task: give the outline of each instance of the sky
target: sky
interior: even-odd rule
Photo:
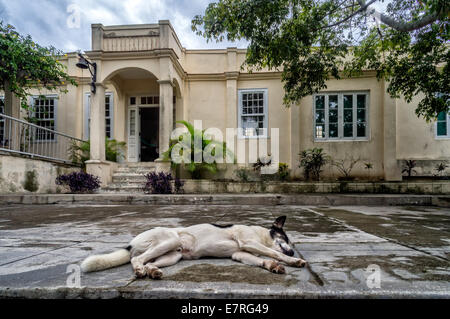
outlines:
[[[237,42],[211,42],[207,43],[205,39],[195,34],[191,29],[191,21],[194,16],[203,13],[207,6],[213,0],[0,0],[0,19],[16,27],[17,31],[23,35],[31,35],[34,41],[43,46],[53,46],[65,52],[73,52],[78,50],[87,51],[91,49],[91,24],[98,23],[105,25],[114,25],[156,23],[160,20],[170,20],[183,46],[188,49],[224,48],[231,47],[245,48],[247,45],[245,41]]]
[[[91,50],[91,24],[98,23],[105,25],[115,25],[156,23],[160,20],[170,20],[183,46],[188,49],[208,49],[234,47],[247,48],[247,42],[243,41],[237,42],[208,42],[203,38],[196,35],[191,29],[191,21],[195,15],[203,14],[208,4],[215,0],[0,0],[0,20],[16,27],[17,31],[23,35],[31,35],[34,41],[43,46],[53,46],[65,52],[86,51]],[[377,9],[381,9],[380,5],[376,5]]]

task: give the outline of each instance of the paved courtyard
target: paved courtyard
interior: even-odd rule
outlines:
[[[255,298],[286,296],[291,297],[450,297],[450,209],[446,208],[412,206],[390,207],[339,206],[331,207],[236,205],[181,205],[159,206],[109,205],[3,205],[0,209],[0,296],[37,298],[66,297],[106,298],[121,297],[130,298],[213,297],[251,297]],[[107,252],[123,247],[138,233],[156,226],[175,227],[203,223],[237,223],[270,227],[274,218],[283,215],[288,216],[285,228],[299,255],[309,263],[308,268],[300,269],[286,267],[286,275],[276,275],[261,269],[222,259],[203,259],[195,261],[183,261],[174,266],[163,269],[163,280],[135,279],[130,264],[96,273],[80,274],[80,288],[72,287],[76,282],[77,266],[87,255]]]

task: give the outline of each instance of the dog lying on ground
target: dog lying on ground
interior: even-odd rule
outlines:
[[[221,226],[213,224],[203,224],[182,228],[166,228],[158,227],[139,234],[130,242],[128,247],[108,254],[90,256],[81,263],[82,272],[89,272],[102,270],[122,265],[131,262],[136,277],[141,278],[147,276],[153,279],[160,279],[163,274],[159,268],[173,265],[183,259],[193,260],[203,257],[230,258],[248,265],[258,266],[278,274],[285,274],[285,269],[278,261],[294,267],[304,267],[307,263],[299,258],[295,258],[289,239],[283,229],[286,216],[277,218],[270,229],[257,226],[233,225]],[[259,256],[265,256],[273,259],[264,259]]]

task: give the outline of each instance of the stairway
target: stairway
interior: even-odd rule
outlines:
[[[104,187],[102,187],[101,192],[104,193],[139,193],[143,194],[143,189],[146,180],[144,175],[148,173],[156,170],[156,163],[126,163],[119,166],[119,167],[114,173],[112,177],[112,183]]]

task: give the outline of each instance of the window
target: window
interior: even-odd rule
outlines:
[[[437,119],[436,126],[436,137],[439,138],[450,138],[450,113],[440,112]]]
[[[46,128],[50,130],[55,130],[56,126],[55,124],[56,118],[56,106],[57,102],[56,97],[47,96],[45,97],[34,97],[32,101],[32,106],[34,122],[38,126]],[[55,141],[55,134],[49,131],[38,129],[36,132],[36,137],[35,137],[37,141]]]
[[[4,137],[5,131],[5,123],[4,118],[0,118],[0,147],[4,145],[4,141],[5,135]],[[4,97],[2,96],[0,96],[0,114],[2,114],[5,112],[4,105]]]
[[[143,96],[141,97],[140,98],[140,105],[159,105],[159,96]],[[130,99],[130,104],[134,105],[136,103],[131,103],[134,101],[131,99],[136,99],[133,97],[131,98]]]
[[[314,96],[314,134],[315,140],[363,140],[368,138],[368,111],[369,93],[356,93],[350,92],[348,93],[336,93],[318,94]]]
[[[113,139],[113,116],[114,108],[113,97],[113,93],[106,93],[105,96],[105,136],[109,139]],[[85,109],[85,122],[84,135],[85,139],[89,139],[90,133],[90,98],[91,98],[90,94],[86,94]]]
[[[254,89],[250,90],[239,90],[239,128],[243,128],[239,136],[240,138],[267,137],[267,116],[268,105],[267,100],[267,89]]]

